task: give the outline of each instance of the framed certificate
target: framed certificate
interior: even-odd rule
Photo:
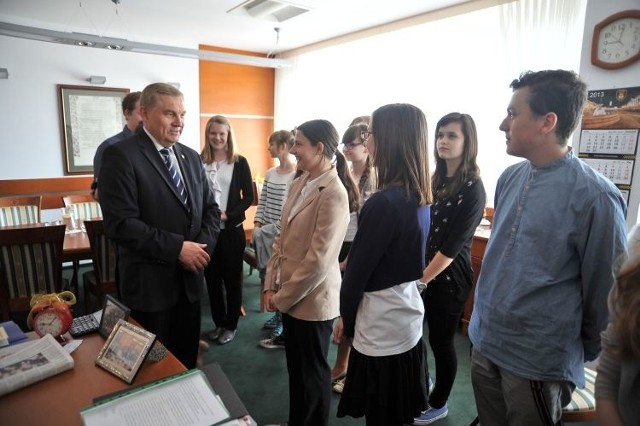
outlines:
[[[60,100],[60,115],[61,119],[63,155],[65,163],[65,175],[76,174],[93,174],[93,158],[99,144],[109,137],[121,132],[125,124],[122,108],[122,99],[129,93],[129,89],[121,88],[108,88],[85,86],[58,85]]]

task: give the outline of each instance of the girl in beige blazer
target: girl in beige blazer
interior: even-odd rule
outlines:
[[[338,263],[338,256],[349,220],[349,201],[343,178],[350,191],[358,191],[348,173],[345,159],[337,149],[339,141],[338,132],[327,120],[312,120],[298,127],[291,153],[296,156],[302,175],[292,183],[287,200],[282,211],[281,230],[274,242],[272,257],[268,263],[265,281],[265,300],[269,311],[282,311],[290,392],[289,426],[328,425],[331,395],[330,368],[327,359],[333,321],[339,314],[339,295],[341,279]]]

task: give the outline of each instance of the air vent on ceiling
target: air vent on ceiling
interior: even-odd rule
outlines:
[[[238,14],[247,14],[255,18],[280,22],[286,21],[309,11],[310,9],[304,6],[278,0],[248,0],[229,10],[227,13]]]

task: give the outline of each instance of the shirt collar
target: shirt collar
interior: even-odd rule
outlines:
[[[149,133],[146,128],[143,127],[144,132],[148,135],[151,140],[156,148],[157,151],[160,151],[161,149],[165,149],[165,147],[158,143],[154,136]],[[174,152],[173,147],[173,146],[167,148],[170,152]]]
[[[536,167],[530,163],[533,171],[536,172],[552,171],[566,164],[572,160],[575,155],[573,151],[572,147],[568,147],[567,153],[561,158],[541,167]]]

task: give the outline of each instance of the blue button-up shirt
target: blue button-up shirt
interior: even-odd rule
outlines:
[[[626,248],[625,202],[619,191],[611,182],[575,156],[571,150],[564,157],[545,167],[537,168],[527,161],[511,166],[501,175],[496,188],[494,222],[476,289],[474,308],[469,330],[470,339],[478,351],[497,365],[521,377],[537,380],[569,380],[580,387],[584,386],[584,361],[594,359],[600,351],[600,333],[607,325],[607,295],[613,282],[613,273]]]

